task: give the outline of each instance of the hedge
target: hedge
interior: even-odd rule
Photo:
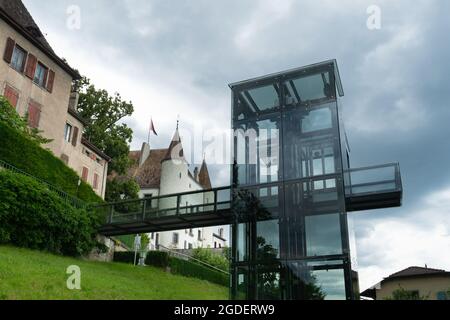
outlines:
[[[4,243],[36,250],[42,250],[59,254],[74,256],[78,256],[89,253],[96,245],[96,230],[99,224],[98,218],[83,209],[78,209],[68,204],[54,192],[49,190],[46,185],[39,182],[32,178],[0,169],[0,244]]]
[[[131,252],[114,252],[113,262],[127,263],[134,264],[135,253],[130,251]]]
[[[147,265],[151,265],[156,267],[165,268],[169,266],[169,256],[167,252],[157,251],[148,251],[147,254],[145,262]]]
[[[92,188],[83,181],[77,190],[79,176],[75,171],[65,165],[63,161],[56,157],[49,151],[42,148],[39,143],[30,139],[19,131],[5,124],[0,121],[0,159],[18,168],[27,173],[43,180],[51,184],[57,188],[88,203],[102,203],[103,201],[100,197],[96,195]]]
[[[173,274],[177,274],[189,277],[193,277],[205,280],[214,283],[225,286],[229,286],[229,277],[227,274],[216,271],[203,266],[199,264],[171,257],[169,259],[169,266]]]

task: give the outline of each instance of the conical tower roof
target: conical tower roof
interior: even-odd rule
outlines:
[[[200,184],[203,188],[207,190],[212,189],[212,187],[209,173],[207,165],[205,160],[204,159],[198,176],[198,180]]]
[[[171,160],[181,160],[186,161],[184,157],[184,153],[178,128],[177,128],[170,144],[166,154],[162,161]]]

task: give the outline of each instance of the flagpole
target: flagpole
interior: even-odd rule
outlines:
[[[148,140],[148,145],[150,145],[150,141],[151,131],[152,121],[152,117],[151,119],[149,127]]]

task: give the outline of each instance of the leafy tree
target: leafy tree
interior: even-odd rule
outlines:
[[[134,108],[132,103],[123,101],[121,96],[118,92],[111,96],[106,90],[98,89],[85,77],[74,82],[73,88],[80,93],[77,109],[81,116],[89,121],[84,133],[91,142],[112,158],[112,161],[109,166],[108,174],[114,171],[119,174],[124,174],[130,165],[129,152],[129,144],[132,140],[133,131],[125,124],[119,123],[124,117],[132,115]]]
[[[392,296],[385,298],[385,300],[428,300],[429,296],[420,296],[420,294],[416,291],[407,290],[400,286],[399,285],[399,289],[393,291]]]
[[[108,181],[108,188],[106,189],[105,200],[108,202],[114,202],[122,200],[130,200],[139,198],[139,191],[140,189],[138,184],[134,180],[130,180],[120,181],[116,178]]]

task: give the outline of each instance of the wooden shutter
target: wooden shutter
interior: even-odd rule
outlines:
[[[98,188],[98,178],[99,178],[98,174],[95,173],[94,176],[93,186],[94,190],[97,190]]]
[[[79,128],[78,127],[74,127],[73,130],[72,141],[72,145],[75,147],[77,145],[77,141],[79,132]]]
[[[37,59],[34,55],[30,54],[29,53],[25,70],[25,75],[31,79],[33,80],[34,78],[37,65]]]
[[[40,116],[40,109],[39,105],[33,102],[31,102],[29,103],[28,114],[28,123],[31,128],[38,128],[39,124]]]
[[[53,70],[49,70],[48,73],[48,80],[46,88],[50,93],[52,93],[54,84],[55,76],[55,72]]]
[[[19,96],[18,92],[12,88],[10,86],[6,85],[4,94],[5,98],[9,101],[11,105],[16,109],[19,97]]]
[[[88,168],[84,167],[83,166],[82,173],[82,180],[86,182],[87,182],[88,178],[89,171]]]
[[[15,45],[15,41],[13,39],[9,38],[8,37],[4,54],[4,60],[9,64],[11,63],[14,50]]]

